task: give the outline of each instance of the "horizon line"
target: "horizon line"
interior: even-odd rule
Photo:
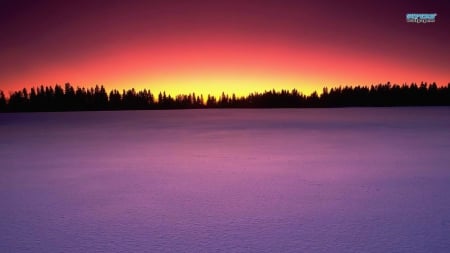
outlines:
[[[155,95],[166,93],[166,95],[175,98],[178,96],[190,95],[194,94],[200,96],[200,95],[207,96],[218,97],[223,94],[228,95],[234,95],[237,97],[242,98],[254,94],[258,94],[275,91],[277,92],[288,91],[295,91],[304,96],[310,96],[313,94],[322,95],[325,89],[330,90],[340,88],[353,88],[357,87],[364,88],[369,88],[373,86],[385,85],[400,86],[420,85],[425,84],[429,85],[436,84],[437,87],[445,87],[450,85],[450,81],[446,84],[439,84],[435,81],[429,82],[426,81],[414,82],[391,83],[390,81],[367,85],[360,84],[354,85],[338,85],[324,86],[320,89],[315,89],[308,94],[300,89],[298,88],[275,88],[260,90],[256,90],[243,94],[238,94],[235,92],[225,92],[224,90],[220,91],[215,94],[191,91],[187,93],[174,93],[163,90],[154,91],[150,87],[146,88],[140,88],[140,89],[132,87],[119,89],[115,88],[109,89],[107,85],[101,84],[89,85],[85,86],[81,85],[76,85],[76,86],[69,82],[62,84],[57,83],[53,85],[44,84],[25,87],[19,89],[6,91],[0,88],[0,92],[2,92],[6,98],[8,98],[15,93],[25,89],[31,93],[32,88],[36,90],[42,87],[47,88],[54,88],[58,86],[64,89],[65,85],[69,85],[76,90],[79,89],[89,90],[103,87],[107,93],[109,98],[110,93],[114,91],[123,92],[131,91],[140,92],[148,91]]]

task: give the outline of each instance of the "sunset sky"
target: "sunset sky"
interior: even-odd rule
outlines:
[[[76,86],[104,85],[108,89],[149,89],[155,93],[164,90],[171,94],[187,93],[192,92],[217,95],[222,92],[246,95],[250,92],[272,89],[297,89],[307,94],[315,90],[320,93],[324,86],[332,87],[343,85],[368,85],[382,83],[436,82],[440,85],[447,85],[450,81],[450,0],[418,1],[413,0],[367,1],[356,0],[346,1],[325,0],[303,1],[216,1],[212,0],[206,1],[112,1],[1,1],[0,9],[0,89],[7,93],[25,87],[70,83]],[[407,13],[437,13],[436,23],[423,24],[407,23],[405,17]]]

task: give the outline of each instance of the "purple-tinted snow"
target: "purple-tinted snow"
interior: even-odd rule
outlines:
[[[91,112],[0,114],[0,252],[409,252],[450,252],[450,107],[431,108],[274,109],[266,110],[204,110]]]

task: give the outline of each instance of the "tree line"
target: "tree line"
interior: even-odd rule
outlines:
[[[206,97],[194,93],[178,95],[173,97],[161,91],[156,98],[153,93],[146,89],[139,91],[132,89],[120,91],[114,89],[108,93],[103,86],[96,86],[91,88],[75,87],[68,83],[63,87],[59,85],[34,87],[29,90],[25,88],[11,93],[7,99],[4,92],[0,90],[0,112],[64,111],[103,110],[130,110],[153,109],[185,109],[208,108],[305,108],[328,107],[357,107],[380,106],[431,106],[450,105],[450,83],[446,86],[438,87],[435,82],[430,84],[424,83],[419,84],[413,83],[400,85],[388,83],[369,86],[347,86],[328,89],[324,87],[320,96],[316,91],[309,95],[305,95],[295,89],[278,91],[272,90],[260,93],[256,92],[248,95],[239,97],[234,94],[230,95],[223,93],[218,97],[210,95]]]

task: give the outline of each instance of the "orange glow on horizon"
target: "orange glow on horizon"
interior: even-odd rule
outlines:
[[[161,91],[165,91],[172,96],[194,92],[198,95],[212,95],[219,96],[222,92],[244,96],[254,92],[262,92],[266,90],[296,89],[308,95],[314,91],[321,93],[323,87],[332,87],[348,85],[370,85],[388,81],[399,84],[424,81],[429,82],[435,81],[440,85],[446,85],[449,77],[434,69],[425,69],[413,64],[390,59],[385,56],[374,56],[369,53],[333,49],[319,44],[293,44],[280,40],[262,41],[246,37],[235,39],[202,37],[177,37],[163,38],[158,41],[132,42],[124,46],[108,47],[93,54],[74,60],[62,60],[61,62],[47,63],[37,66],[24,75],[9,77],[5,91],[13,91],[24,87],[28,88],[41,85],[63,84],[69,82],[74,86],[87,86],[104,85],[108,90],[115,89],[120,90],[134,88],[138,90],[149,89],[156,95]]]

